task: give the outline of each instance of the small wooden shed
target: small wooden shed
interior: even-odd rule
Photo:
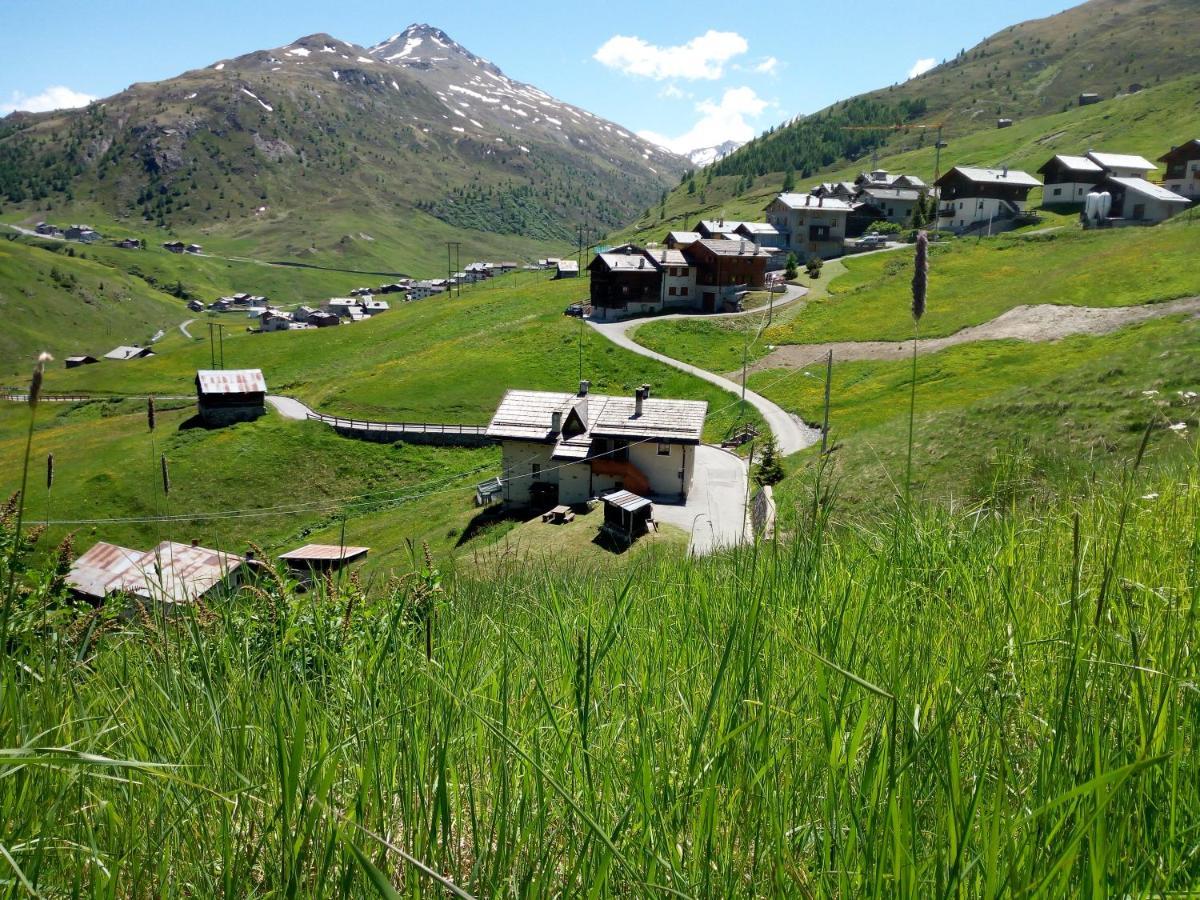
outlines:
[[[630,541],[648,531],[652,520],[653,506],[651,500],[626,490],[619,490],[607,494],[602,497],[604,505],[604,522],[603,529],[618,539]]]
[[[195,379],[199,416],[206,425],[219,426],[255,419],[265,414],[266,383],[261,369],[242,369],[238,370],[198,370]]]

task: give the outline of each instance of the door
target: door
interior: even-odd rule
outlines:
[[[715,311],[715,293],[711,292],[703,292],[703,311],[707,313],[711,313]]]

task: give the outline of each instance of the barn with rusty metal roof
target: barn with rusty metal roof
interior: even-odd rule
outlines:
[[[249,421],[257,418],[265,413],[266,382],[261,369],[238,369],[234,370],[198,370],[195,379],[199,417],[204,424],[210,427],[218,427],[242,421]]]

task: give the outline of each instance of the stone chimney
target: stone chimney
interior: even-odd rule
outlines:
[[[562,418],[562,412],[557,410],[551,413],[551,430],[553,434],[557,434],[561,432]]]
[[[581,380],[579,384],[578,395],[580,397],[586,397],[590,390],[590,381],[586,380]]]
[[[823,207],[824,196],[822,196],[818,198],[818,207]]]
[[[649,399],[651,395],[651,385],[647,383],[643,383],[641,387],[643,393],[644,399]]]
[[[199,547],[200,545],[199,539],[193,538],[190,543],[192,547]]]
[[[640,417],[643,413],[643,403],[645,398],[644,393],[644,388],[637,388],[634,395],[635,403],[635,408],[634,417]]]

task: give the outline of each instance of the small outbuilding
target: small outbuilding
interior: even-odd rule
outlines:
[[[155,355],[151,349],[147,347],[131,346],[120,346],[105,354],[105,358],[120,361],[126,361],[135,359],[146,358]]]
[[[555,279],[572,278],[577,278],[580,274],[578,261],[562,259],[557,263]]]
[[[65,367],[69,369],[85,365],[94,364],[98,362],[97,358],[90,355],[77,355],[65,358]]]
[[[279,559],[294,573],[306,581],[311,581],[315,575],[336,571],[366,556],[370,548],[358,546],[315,544],[310,543],[280,555]]]
[[[206,426],[222,426],[241,421],[250,421],[265,414],[266,383],[261,369],[242,369],[237,370],[199,370],[195,378],[199,416]]]
[[[603,530],[615,538],[626,542],[630,542],[648,531],[652,522],[653,505],[651,500],[627,490],[617,490],[603,496],[604,512],[604,521]]]

